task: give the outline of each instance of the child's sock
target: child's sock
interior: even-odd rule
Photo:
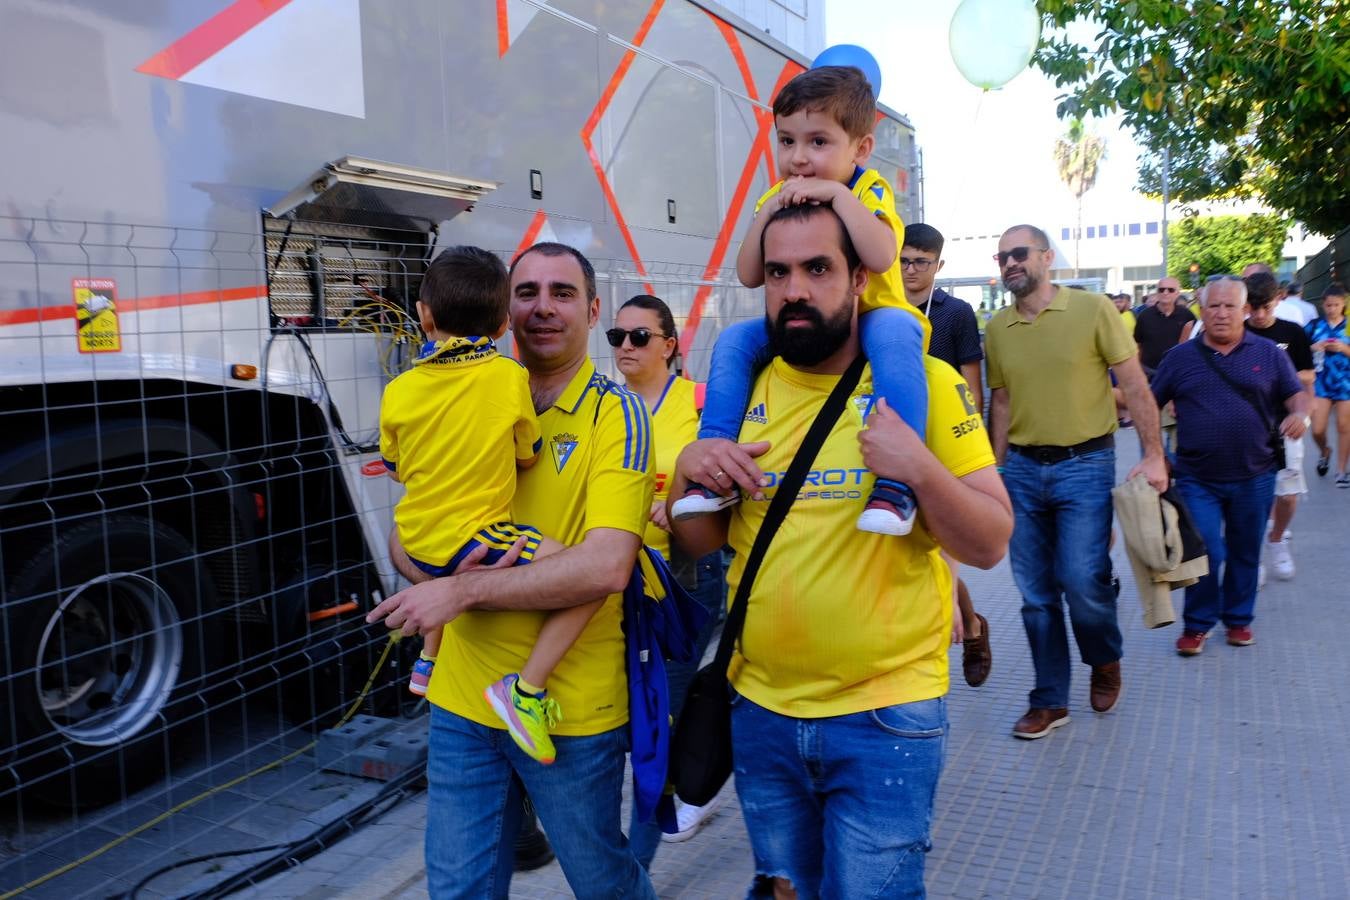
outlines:
[[[421,659],[430,662],[434,664],[437,660],[437,656],[433,655],[430,655],[424,650],[420,652],[419,657]]]
[[[538,698],[546,694],[546,688],[533,685],[529,683],[522,677],[518,677],[515,683],[515,690],[523,696]]]

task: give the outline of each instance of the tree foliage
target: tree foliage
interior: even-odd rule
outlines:
[[[1100,162],[1105,155],[1105,140],[1087,132],[1082,118],[1075,118],[1071,122],[1066,134],[1057,139],[1053,153],[1059,176],[1073,194],[1077,203],[1077,228],[1075,232],[1074,273],[1076,277],[1080,259],[1079,247],[1082,231],[1082,197],[1095,186]]]
[[[1140,189],[1159,194],[1161,153],[1170,151],[1170,188],[1175,199],[1186,201],[1252,196],[1328,235],[1350,225],[1350,0],[1037,0],[1048,27],[1032,63],[1067,90],[1057,111],[1062,119],[1119,112],[1146,152],[1141,160]],[[1086,27],[1098,29],[1092,47],[1070,37]]]
[[[1192,285],[1191,264],[1199,266],[1193,277],[1200,281],[1212,274],[1240,274],[1243,268],[1250,263],[1263,262],[1278,270],[1289,223],[1284,217],[1270,214],[1249,215],[1189,216],[1171,224],[1168,229],[1168,274],[1179,279],[1185,285]]]

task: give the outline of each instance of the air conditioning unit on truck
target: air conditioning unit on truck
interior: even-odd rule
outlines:
[[[208,739],[233,705],[277,701],[298,724],[325,728],[361,688],[384,638],[362,615],[398,585],[385,550],[398,488],[384,474],[377,449],[380,392],[417,349],[410,313],[426,263],[440,246],[471,242],[509,256],[538,239],[577,245],[598,267],[603,321],[632,293],[659,293],[678,314],[686,365],[700,375],[721,322],[757,313],[758,294],[739,288],[730,265],[756,198],[775,181],[769,100],[807,60],[714,4],[677,0],[634,3],[305,0],[212,0],[154,5],[0,0],[0,55],[27,78],[0,83],[0,498],[0,794],[87,804],[108,800],[167,767],[182,728]],[[891,181],[907,221],[916,217],[920,185],[912,128],[889,111],[879,118],[873,164]],[[370,701],[388,708],[404,696],[400,675],[380,682]],[[610,356],[598,337],[591,348],[603,370]]]

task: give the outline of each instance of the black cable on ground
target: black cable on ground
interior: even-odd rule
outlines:
[[[255,865],[229,876],[210,888],[184,896],[189,900],[215,900],[293,866],[327,848],[339,838],[355,831],[369,814],[387,801],[402,799],[412,785],[425,775],[421,768],[410,768],[387,783],[384,789],[339,818],[290,843],[216,852],[169,864],[147,875],[126,893],[111,896],[108,900],[135,900],[139,891],[155,879],[173,870],[215,859],[242,856],[273,851],[273,855]]]

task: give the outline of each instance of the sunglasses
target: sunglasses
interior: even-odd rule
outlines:
[[[898,261],[901,269],[913,268],[916,272],[925,272],[937,261],[932,259],[922,258],[909,258],[901,256]]]
[[[1173,287],[1160,287],[1156,289],[1160,293],[1178,293],[1180,288]]]
[[[609,329],[605,332],[606,338],[610,346],[616,348],[621,347],[626,336],[634,348],[641,348],[646,347],[653,337],[666,338],[670,336],[652,330],[646,327],[642,327],[626,330],[617,327]]]
[[[1008,251],[1000,251],[993,256],[1000,267],[1004,266],[1010,257],[1017,262],[1024,262],[1032,251],[1041,251],[1043,252],[1049,248],[1022,246],[1017,246]]]

